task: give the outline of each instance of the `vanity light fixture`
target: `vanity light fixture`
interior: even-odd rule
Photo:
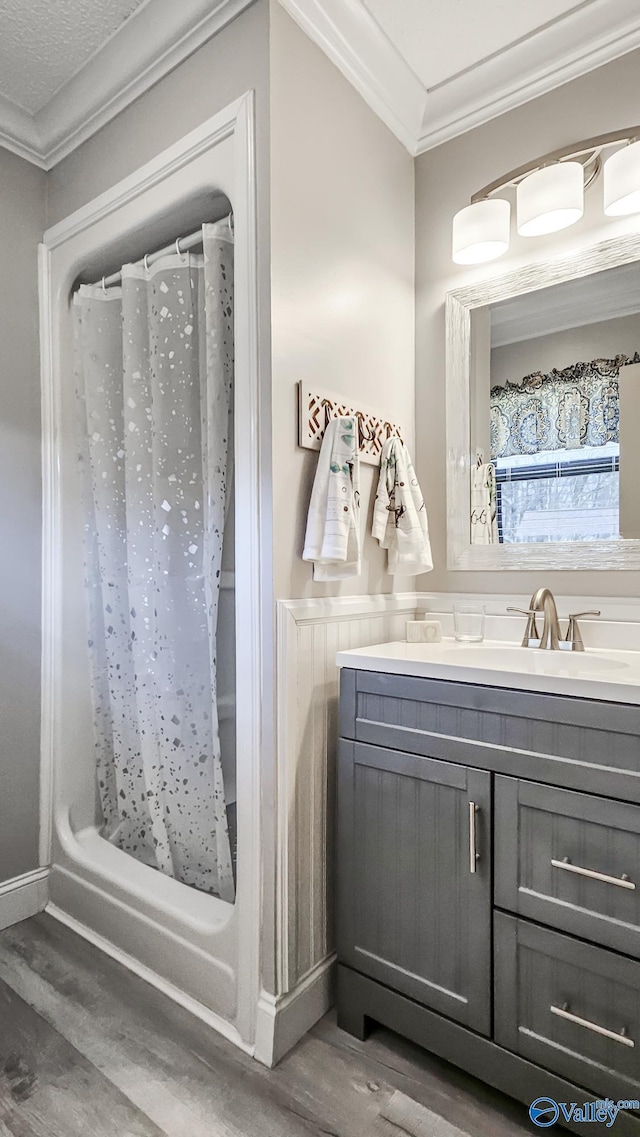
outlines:
[[[584,209],[584,193],[604,167],[604,211],[609,217],[640,212],[640,125],[624,131],[611,132],[552,152],[512,171],[486,186],[472,197],[471,203],[453,216],[452,260],[459,264],[475,264],[493,260],[507,251],[510,239],[510,201],[502,194],[515,188],[517,229],[520,236],[536,236],[556,232],[575,223],[582,217]]]
[[[634,141],[612,154],[604,164],[604,213],[609,216],[619,216],[640,212],[640,141]]]
[[[517,232],[523,236],[538,236],[558,231],[575,223],[582,217],[584,210],[584,170],[582,165],[575,161],[565,161],[546,166],[526,176],[517,186]]]
[[[486,262],[501,256],[509,248],[511,204],[504,198],[488,198],[476,202],[458,212],[453,218],[453,261],[460,264],[470,264]]]

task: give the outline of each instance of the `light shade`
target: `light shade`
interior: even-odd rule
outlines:
[[[519,235],[534,236],[555,232],[565,228],[576,222],[582,217],[584,209],[584,170],[579,162],[566,161],[547,166],[527,176],[517,187],[517,227]]]
[[[474,264],[493,260],[507,251],[510,239],[510,204],[507,200],[495,198],[482,200],[465,207],[453,217],[453,246],[452,250],[453,262],[461,264]]]
[[[604,165],[604,213],[610,216],[618,216],[640,212],[640,141],[633,143],[614,153],[607,159]]]

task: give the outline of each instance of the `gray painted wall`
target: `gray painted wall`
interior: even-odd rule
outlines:
[[[451,263],[451,224],[454,213],[469,203],[470,196],[501,174],[565,144],[624,126],[634,115],[637,105],[640,52],[635,51],[420,156],[416,162],[416,395],[417,472],[429,503],[430,528],[435,567],[433,574],[418,579],[419,586],[431,590],[529,594],[542,583],[566,595],[640,595],[640,572],[547,572],[542,581],[538,572],[449,572],[446,567],[445,321],[444,312],[446,291],[509,272],[524,265],[580,249],[596,242],[637,230],[637,218],[615,220],[603,217],[601,180],[586,195],[584,218],[575,226],[547,238],[520,238],[513,232],[510,252],[491,264],[469,268]]]
[[[37,283],[37,244],[44,228],[46,176],[44,172],[0,147],[0,184],[2,188],[2,208],[0,212],[0,244],[3,268],[0,277],[0,505],[0,825],[0,883],[38,867],[40,680],[40,544],[41,510],[39,346]]]
[[[276,598],[391,592],[395,581],[386,571],[387,554],[370,535],[376,468],[361,464],[363,563],[361,576],[342,582],[314,584],[311,566],[301,559],[308,506],[318,455],[298,447],[296,381],[302,379],[402,424],[409,447],[413,444],[414,392],[414,160],[326,56],[298,27],[276,0],[271,3],[271,244],[273,416],[273,483],[280,500],[274,516],[274,573]],[[413,587],[407,577],[395,587]]]

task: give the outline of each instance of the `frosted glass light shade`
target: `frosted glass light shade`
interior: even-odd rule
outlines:
[[[640,141],[631,144],[612,154],[604,163],[604,213],[610,216],[620,216],[640,212]]]
[[[555,232],[570,226],[582,217],[584,210],[584,172],[581,163],[567,161],[554,164],[534,172],[526,177],[517,187],[517,228],[519,235],[534,236]]]
[[[452,250],[453,262],[461,264],[474,264],[493,260],[508,250],[510,238],[510,203],[503,199],[485,199],[465,207],[454,216]]]

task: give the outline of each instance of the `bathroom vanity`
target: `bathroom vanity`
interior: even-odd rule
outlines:
[[[566,1103],[640,1098],[640,711],[631,688],[637,653],[586,653],[581,660],[543,658],[565,654],[481,645],[475,649],[397,643],[339,653],[341,676],[338,800],[338,1025],[362,1040],[369,1020],[383,1024],[527,1104],[542,1096]],[[621,1135],[640,1135],[640,1114],[619,1113],[613,1131]],[[585,1133],[584,1124],[561,1120],[572,1131]]]

